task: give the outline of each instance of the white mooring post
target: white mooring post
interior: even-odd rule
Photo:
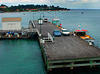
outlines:
[[[45,42],[45,40],[41,39],[40,42],[44,44]]]
[[[90,40],[89,43],[90,47],[92,44],[92,42]]]

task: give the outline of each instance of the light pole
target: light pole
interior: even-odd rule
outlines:
[[[38,19],[38,23],[40,26],[40,34],[41,32],[41,26],[43,23],[43,19],[41,18]]]
[[[38,20],[38,24],[40,25],[40,35],[41,33],[41,26],[43,23],[43,19],[42,20],[41,16],[43,13],[43,17],[44,17],[44,11],[42,14],[41,12],[40,17]]]

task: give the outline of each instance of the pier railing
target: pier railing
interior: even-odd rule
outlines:
[[[29,28],[35,28],[36,27],[33,21],[30,20],[29,23]]]
[[[37,32],[36,29],[27,29],[24,31],[29,32]]]
[[[50,39],[53,43],[53,38],[49,32],[48,35],[48,41]]]
[[[32,23],[33,28],[35,28],[36,27],[33,21],[31,21]]]

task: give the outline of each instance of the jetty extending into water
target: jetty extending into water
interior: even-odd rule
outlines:
[[[18,31],[14,31],[12,32],[17,33],[17,37],[16,35],[10,36],[12,35],[8,36],[10,35],[5,36],[4,34],[5,32],[5,34],[9,32],[10,31],[2,31],[1,29],[0,34],[0,39],[6,39],[23,38],[30,38],[28,37],[32,34],[37,34],[38,36],[39,42],[41,49],[41,50],[43,57],[47,70],[47,71],[51,71],[52,69],[59,68],[68,68],[73,69],[75,67],[79,67],[88,66],[92,67],[98,65],[100,65],[100,49],[93,45],[89,45],[89,43],[83,40],[77,36],[69,35],[71,36],[63,36],[63,35],[60,37],[54,37],[53,35],[53,31],[56,30],[60,30],[60,28],[56,27],[56,25],[51,24],[53,23],[48,22],[44,22],[43,25],[39,25],[38,22],[39,21],[34,21],[34,23],[31,21],[30,20],[29,27],[30,28],[20,30]]]
[[[38,22],[39,21],[35,21],[34,23],[36,27],[34,28],[37,29],[39,33],[38,32],[39,41],[41,49],[45,63],[47,70],[48,71],[49,71],[55,68],[63,68],[70,67],[68,68],[73,69],[75,67],[88,66],[92,67],[98,65],[100,65],[100,49],[96,47],[93,45],[90,46],[89,43],[83,40],[77,36],[69,35],[71,36],[69,36],[53,37],[53,30],[60,30],[60,29],[51,23],[49,22],[43,23],[43,25],[39,25]]]

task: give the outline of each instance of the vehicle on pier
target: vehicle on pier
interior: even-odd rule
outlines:
[[[60,37],[61,35],[60,31],[59,30],[55,30],[54,29],[53,34],[55,37]]]
[[[62,28],[61,31],[62,35],[69,36],[70,34],[69,30],[67,29]]]
[[[48,19],[45,19],[42,21],[47,22],[48,22]]]

